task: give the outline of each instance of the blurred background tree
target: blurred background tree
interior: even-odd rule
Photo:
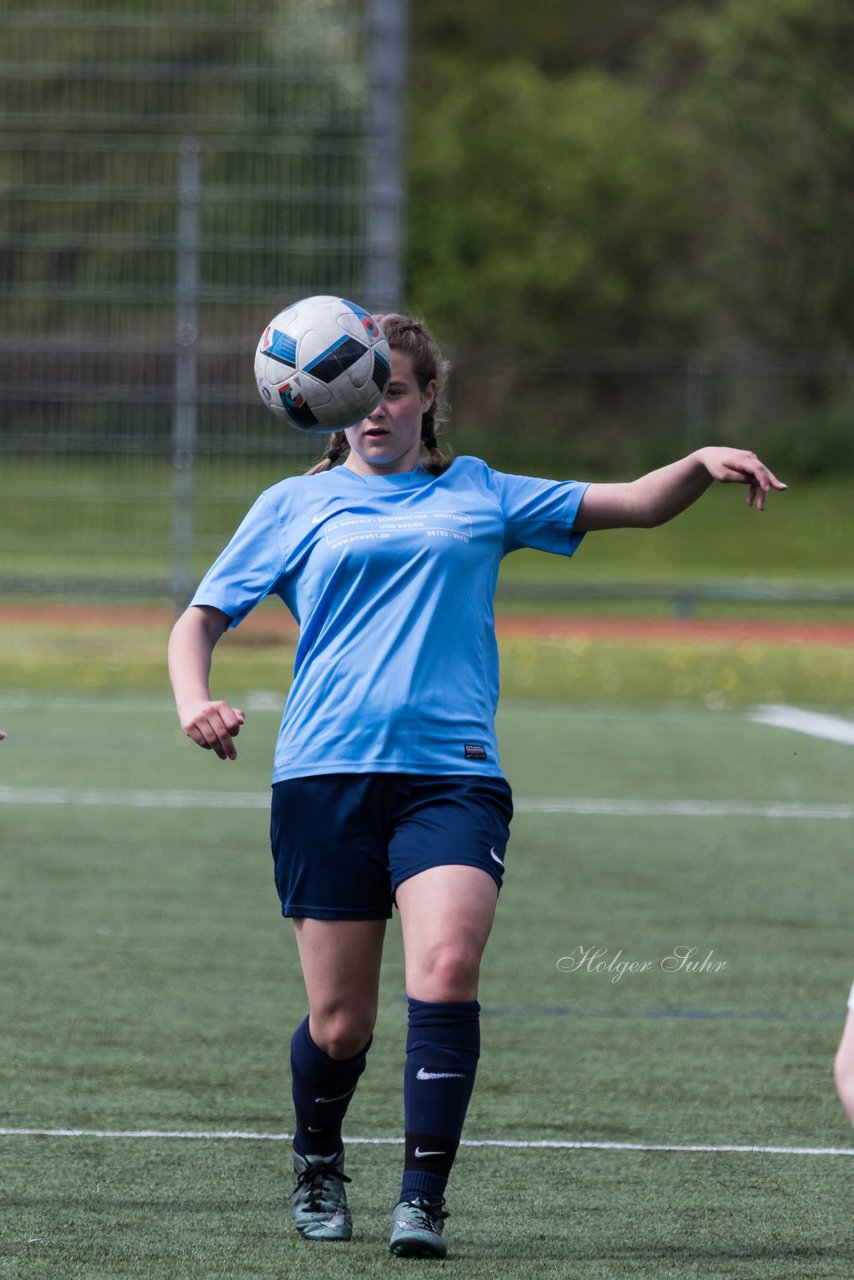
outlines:
[[[732,0],[698,6],[658,1],[577,6],[544,0],[523,12],[505,0],[441,0],[413,8],[408,265],[411,297],[453,341],[477,333],[486,341],[516,338],[537,347],[574,344],[662,343],[718,349],[848,349],[852,338],[850,222],[854,197],[854,12],[846,0]]]
[[[703,178],[695,194],[699,246],[706,254],[706,273],[714,285],[706,328],[707,340],[782,349],[848,350],[854,337],[854,313],[850,305],[854,268],[849,229],[854,208],[854,9],[844,0],[732,0],[713,16],[681,15],[664,28],[644,71],[663,85],[680,82],[680,67],[695,65],[698,73],[676,92],[679,115],[694,124]]]
[[[550,350],[589,343],[690,342],[699,330],[702,302],[689,276],[679,266],[691,257],[694,227],[689,139],[676,128],[657,128],[654,95],[642,84],[621,81],[596,68],[552,78],[529,63],[513,60],[473,75],[461,57],[443,57],[434,68],[434,105],[413,111],[410,158],[409,280],[412,299],[452,341],[473,335],[504,346]]]

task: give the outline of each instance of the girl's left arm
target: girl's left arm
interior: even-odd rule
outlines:
[[[751,451],[722,447],[704,447],[680,460],[627,483],[591,484],[584,494],[574,524],[575,532],[632,527],[649,528],[665,523],[692,505],[715,482],[748,484],[747,505],[764,510],[765,496],[771,489],[783,490],[787,487]]]

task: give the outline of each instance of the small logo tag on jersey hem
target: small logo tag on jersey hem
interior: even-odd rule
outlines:
[[[464,744],[464,754],[466,759],[481,760],[487,760],[487,755],[486,748],[480,744]]]

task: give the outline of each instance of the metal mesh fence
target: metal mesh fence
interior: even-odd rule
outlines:
[[[401,305],[402,132],[407,0],[190,0],[178,7],[161,0],[68,0],[0,12],[0,589],[16,594],[116,594],[183,599],[260,489],[286,473],[305,469],[320,446],[281,425],[261,407],[251,374],[254,344],[270,317],[290,301],[312,293],[341,292],[377,309]],[[854,468],[854,364],[849,356],[711,357],[660,351],[569,351],[547,361],[475,344],[455,353],[451,394],[456,452],[482,452],[498,465],[520,470],[606,477],[619,459],[621,475],[712,440],[757,447],[783,472]]]
[[[405,6],[395,0],[278,0],[275,4],[208,0],[176,7],[161,0],[124,0],[120,3],[8,9],[0,18],[3,54],[0,66],[0,263],[0,502],[0,575],[8,589],[72,589],[87,577],[115,589],[186,592],[195,570],[219,544],[259,486],[317,453],[317,444],[283,428],[259,403],[251,374],[255,341],[270,317],[292,300],[312,293],[341,292],[380,307],[398,303],[399,143],[393,102],[402,75]]]

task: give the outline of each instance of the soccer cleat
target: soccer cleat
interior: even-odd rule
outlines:
[[[337,1156],[331,1159],[315,1155],[301,1156],[294,1152],[294,1169],[296,1184],[291,1194],[293,1215],[297,1231],[306,1239],[337,1241],[351,1240],[352,1223],[343,1184],[351,1181],[343,1172],[344,1150]]]
[[[447,1244],[442,1235],[443,1221],[448,1216],[444,1208],[444,1200],[438,1203],[432,1203],[422,1195],[409,1200],[400,1201],[393,1211],[389,1247],[392,1254],[399,1257],[444,1258],[447,1253]]]

